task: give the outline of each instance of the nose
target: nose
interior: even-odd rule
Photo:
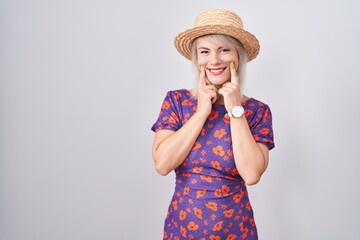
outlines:
[[[215,53],[211,55],[210,64],[214,66],[219,65],[221,62],[220,56],[216,53]]]

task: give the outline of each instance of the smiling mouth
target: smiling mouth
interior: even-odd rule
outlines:
[[[219,75],[221,74],[225,71],[226,67],[222,68],[210,68],[212,69],[208,68],[209,72],[213,75]]]

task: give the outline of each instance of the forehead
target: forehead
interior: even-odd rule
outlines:
[[[222,35],[205,35],[207,36],[199,37],[196,42],[197,48],[200,47],[216,47],[223,46],[225,45],[230,47],[234,47],[232,43],[226,37]]]

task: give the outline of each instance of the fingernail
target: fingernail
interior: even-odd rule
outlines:
[[[234,68],[234,62],[231,62],[230,65],[231,68]]]

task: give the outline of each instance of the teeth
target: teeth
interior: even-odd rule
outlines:
[[[223,71],[223,69],[210,69],[210,73],[211,72],[217,73]]]

